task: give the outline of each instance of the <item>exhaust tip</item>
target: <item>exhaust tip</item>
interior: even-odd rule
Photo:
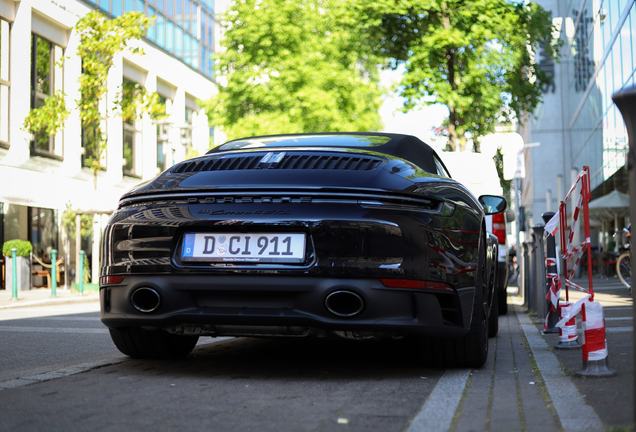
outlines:
[[[130,299],[133,306],[139,311],[145,313],[149,313],[155,311],[159,306],[161,302],[161,298],[159,294],[155,289],[147,287],[140,287],[134,291],[131,295]]]
[[[325,305],[330,312],[340,317],[352,317],[361,313],[364,307],[364,302],[361,296],[351,291],[340,290],[330,293],[325,300]]]

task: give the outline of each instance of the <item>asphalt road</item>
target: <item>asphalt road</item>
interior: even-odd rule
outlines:
[[[527,432],[629,430],[633,422],[633,361],[631,299],[620,287],[606,283],[598,289],[597,298],[605,306],[608,330],[609,366],[616,369],[617,377],[597,379],[574,379],[581,364],[581,350],[555,350],[557,335],[541,335],[540,318],[533,322],[520,305],[512,307],[509,315],[500,318],[500,334],[491,340],[488,363],[479,370],[431,368],[424,366],[408,347],[399,341],[360,343],[345,341],[275,340],[240,338],[202,339],[192,355],[182,360],[152,361],[129,359],[118,352],[100,321],[97,302],[0,310],[0,431],[214,430],[219,431],[455,431]]]
[[[173,361],[147,361],[128,359],[115,349],[96,312],[25,317],[12,310],[14,317],[6,317],[4,311],[0,327],[0,344],[3,348],[0,365],[0,380],[5,388],[0,393],[0,431],[63,430],[202,430],[256,430],[260,431],[333,430],[359,430],[398,431],[406,430],[445,370],[422,368],[400,343],[352,343],[345,341],[230,339],[203,339],[190,357]],[[22,308],[21,313],[30,316],[36,312]]]

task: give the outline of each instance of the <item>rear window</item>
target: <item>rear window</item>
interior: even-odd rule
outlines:
[[[215,153],[221,151],[226,151],[242,149],[255,149],[273,147],[277,148],[282,147],[339,147],[370,148],[382,145],[388,143],[391,139],[391,137],[379,135],[318,135],[314,136],[310,135],[304,136],[284,136],[262,137],[253,138],[229,142],[218,147],[207,153]]]

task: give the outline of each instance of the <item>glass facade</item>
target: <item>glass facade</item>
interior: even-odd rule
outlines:
[[[567,39],[563,49],[563,64],[568,65],[570,105],[573,115],[569,120],[572,136],[572,166],[590,165],[592,190],[601,184],[625,165],[628,146],[627,134],[622,117],[611,98],[612,94],[624,87],[635,84],[634,80],[636,45],[636,3],[632,0],[601,0],[591,1],[571,0],[564,26]]]
[[[126,12],[137,11],[143,12],[150,17],[154,17],[154,25],[149,28],[147,35],[148,40],[201,72],[207,76],[212,77],[214,64],[211,57],[214,51],[214,0],[85,0],[112,16],[119,16]]]

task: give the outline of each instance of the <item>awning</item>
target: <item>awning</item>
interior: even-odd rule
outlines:
[[[629,195],[615,190],[610,193],[589,202],[588,206],[589,210],[590,216],[598,219],[613,220],[619,217],[625,216],[629,213],[630,205]]]

